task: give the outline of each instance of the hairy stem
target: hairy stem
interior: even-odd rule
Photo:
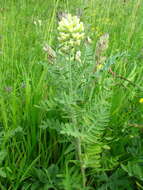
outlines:
[[[87,186],[86,185],[86,182],[85,169],[83,165],[82,154],[81,146],[81,142],[80,138],[76,138],[76,142],[77,148],[78,158],[80,162],[81,171],[82,177],[83,182],[82,180],[83,183],[83,187]]]

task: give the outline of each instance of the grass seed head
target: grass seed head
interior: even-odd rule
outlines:
[[[95,70],[100,70],[103,66],[106,60],[106,56],[104,55],[107,49],[108,49],[109,43],[109,35],[110,34],[106,33],[102,35],[99,39],[97,43],[95,52],[96,64]]]
[[[108,49],[109,41],[109,35],[110,34],[106,33],[102,35],[99,39],[96,46],[96,56],[98,57],[102,55],[100,54],[102,54]]]
[[[51,63],[52,62],[55,60],[56,56],[56,52],[47,44],[45,44],[45,47],[44,45],[43,49],[47,54],[48,59]]]

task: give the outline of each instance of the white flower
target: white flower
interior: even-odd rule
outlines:
[[[37,21],[40,27],[42,24],[42,20],[37,20]]]
[[[92,41],[90,37],[87,37],[87,41],[90,45],[92,42]]]
[[[81,51],[77,51],[75,56],[75,60],[79,62],[81,62]]]
[[[37,21],[34,20],[33,24],[34,22],[34,25],[37,25]]]
[[[33,21],[34,25],[39,26],[41,27],[42,23],[42,20],[38,19],[39,20],[35,20]]]

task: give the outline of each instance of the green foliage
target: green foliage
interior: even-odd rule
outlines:
[[[124,171],[122,169],[118,169],[109,176],[108,175],[104,173],[100,175],[97,177],[98,185],[99,186],[98,189],[101,190],[107,189],[110,190],[128,190],[126,189],[132,190],[133,188],[133,186],[131,180],[126,176]]]
[[[143,171],[142,167],[143,157],[143,123],[143,104],[138,101],[143,98],[142,75],[143,69],[142,48],[143,24],[142,20],[143,14],[143,4],[142,0],[131,1],[133,0],[111,0],[108,2],[105,0],[92,0],[88,1],[76,0],[72,1],[66,0],[40,0],[36,1],[32,0],[15,1],[9,0],[5,1],[1,0],[0,17],[0,117],[0,189],[5,190],[52,190],[97,190],[118,190],[143,189]],[[56,17],[59,11],[67,12],[73,15],[80,14],[80,19],[84,23],[85,33],[85,39],[79,48],[81,52],[81,63],[74,60],[71,51],[64,56],[59,54],[59,45],[57,41],[58,33],[57,27],[58,21]],[[104,56],[107,58],[101,69],[95,70],[97,65],[96,46],[99,37],[108,32],[109,34],[109,47]],[[54,49],[56,56],[56,60],[50,60],[48,53],[43,51],[43,47],[46,43]],[[91,45],[88,37],[91,37]]]
[[[58,182],[57,173],[58,175],[58,167],[56,165],[52,165],[47,169],[33,168],[30,175],[31,176],[27,181],[26,183],[25,181],[23,186],[22,184],[22,190],[25,190],[29,188],[32,190],[43,189],[47,190],[52,188],[53,189],[57,189],[56,186],[56,185]]]

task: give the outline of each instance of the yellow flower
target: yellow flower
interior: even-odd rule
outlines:
[[[97,70],[101,70],[103,68],[103,64],[99,64],[98,66],[97,64]]]
[[[83,39],[84,37],[84,33],[80,34],[81,33],[73,33],[72,35],[74,39],[79,40]]]
[[[63,41],[68,39],[70,36],[70,35],[63,32],[60,32],[60,36],[59,39],[58,37],[59,41]]]
[[[74,44],[77,46],[80,46],[80,42],[82,41],[78,40],[77,41],[76,40]]]
[[[140,98],[139,101],[139,103],[143,103],[143,98]]]

